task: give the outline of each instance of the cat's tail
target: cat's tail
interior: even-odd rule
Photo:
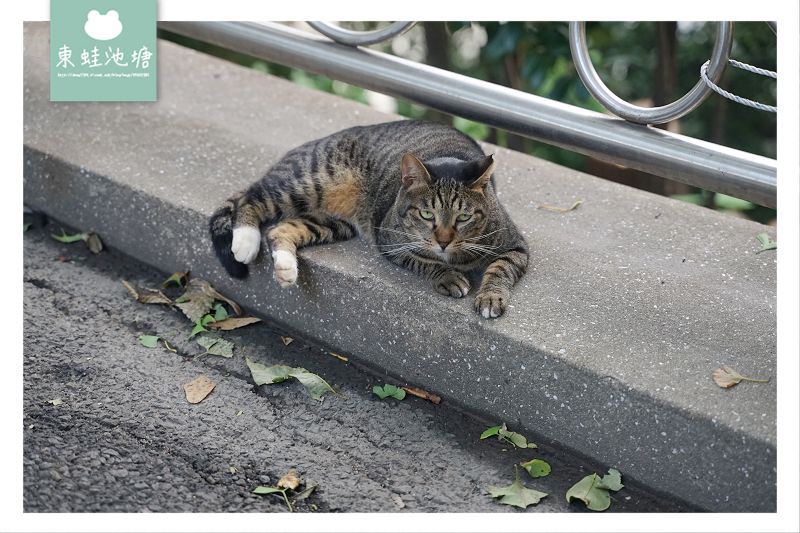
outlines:
[[[214,250],[220,262],[231,276],[238,279],[246,278],[249,270],[247,265],[240,262],[235,259],[232,249],[233,231],[233,219],[236,207],[235,199],[231,199],[213,213],[209,221],[209,229]]]

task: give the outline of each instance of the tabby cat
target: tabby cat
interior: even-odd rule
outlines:
[[[466,271],[485,269],[474,302],[475,310],[485,318],[501,317],[507,306],[512,286],[524,275],[528,262],[527,244],[497,199],[492,173],[496,165],[491,155],[487,157],[475,141],[452,127],[419,121],[402,121],[349,128],[291,150],[260,179],[246,190],[230,198],[210,219],[210,233],[216,253],[229,274],[244,279],[261,246],[263,226],[272,257],[276,281],[284,287],[296,284],[298,247],[344,240],[360,235],[368,238],[387,259],[430,280],[437,292],[457,299],[466,296],[471,288]]]

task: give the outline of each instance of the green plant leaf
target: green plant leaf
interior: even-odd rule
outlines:
[[[539,459],[533,459],[526,462],[521,462],[520,465],[534,478],[543,477],[549,475],[551,471],[551,467],[546,461]]]
[[[279,383],[289,379],[292,368],[286,365],[275,365],[267,367],[266,365],[255,362],[246,357],[246,362],[256,385]]]
[[[746,211],[755,208],[755,205],[749,201],[730,196],[720,193],[716,193],[714,196],[714,206],[720,209],[739,211]]]
[[[501,426],[497,425],[499,426],[494,426],[490,427],[483,431],[480,437],[481,440],[485,439],[491,436],[498,435],[499,432],[501,428]]]
[[[222,356],[223,357],[229,358],[233,356],[232,352],[234,345],[232,342],[216,337],[203,336],[197,339],[197,343],[206,349],[206,354]]]
[[[306,389],[313,399],[317,400],[321,400],[322,396],[327,392],[335,392],[334,390],[326,381],[316,374],[310,372],[303,368],[293,368],[289,375],[298,380]]]
[[[83,241],[88,238],[88,234],[84,233],[79,233],[70,235],[65,233],[63,229],[61,229],[62,234],[60,235],[51,234],[51,237],[56,240],[63,243],[73,243],[79,241]]]
[[[610,469],[608,474],[602,477],[594,473],[588,476],[586,476],[568,490],[566,494],[567,501],[571,502],[574,498],[583,501],[587,508],[594,511],[603,511],[609,508],[611,503],[610,491],[617,491],[624,487],[621,482],[621,474],[615,469]]]
[[[286,495],[286,489],[266,486],[257,486],[252,492],[255,494],[263,495],[272,494],[279,494],[283,497],[284,501],[288,508],[289,512],[293,512],[293,508]]]
[[[286,365],[279,365],[267,366],[246,358],[246,362],[256,385],[260,385],[278,383],[285,381],[290,378],[295,378],[302,384],[313,399],[320,400],[326,392],[331,392],[335,393],[335,391],[326,381],[316,374],[310,372],[304,368],[296,367],[290,367]]]
[[[228,315],[227,311],[222,304],[217,303],[214,308],[215,312],[214,317],[214,321],[221,321],[227,319],[229,315]]]
[[[23,226],[23,232],[27,232],[30,228],[31,226],[32,228],[32,223],[24,223]]]
[[[771,239],[767,233],[762,233],[755,236],[761,245],[761,249],[755,253],[759,253],[764,251],[776,249],[777,247],[777,242]]]
[[[139,338],[139,342],[144,346],[149,348],[153,348],[157,345],[159,338],[158,336],[148,335],[140,335]]]
[[[375,394],[382,400],[388,397],[393,397],[399,401],[404,399],[406,395],[406,391],[394,385],[386,384],[382,387],[377,385],[372,388],[374,394]]]
[[[172,283],[180,287],[184,286],[189,275],[189,271],[184,272],[175,272],[170,276],[162,283],[162,287],[165,288],[169,286]]]
[[[512,484],[505,487],[500,487],[492,486],[488,487],[489,495],[493,498],[500,498],[499,503],[522,508],[527,508],[528,506],[538,504],[540,500],[549,494],[526,488],[518,477]]]

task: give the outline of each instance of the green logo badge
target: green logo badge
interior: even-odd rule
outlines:
[[[156,0],[51,0],[50,43],[51,101],[155,101],[157,96],[156,69]]]

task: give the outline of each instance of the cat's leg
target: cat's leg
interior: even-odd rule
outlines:
[[[275,278],[282,287],[287,287],[296,283],[298,270],[296,253],[299,248],[310,245],[328,243],[350,239],[356,235],[357,231],[354,225],[344,220],[330,217],[322,218],[310,217],[284,219],[267,230],[267,238],[272,254]]]
[[[258,253],[260,248],[262,235],[260,228],[264,207],[257,204],[249,203],[244,203],[237,208],[232,231],[231,251],[238,262],[248,264],[254,260]]]
[[[456,298],[460,298],[467,295],[470,289],[470,284],[466,276],[446,263],[409,254],[387,254],[389,260],[423,277],[431,282],[435,290],[441,294]]]
[[[509,300],[511,289],[524,274],[528,264],[528,249],[522,245],[500,255],[489,264],[484,273],[474,304],[475,310],[485,318],[495,318],[500,316],[504,313]]]

